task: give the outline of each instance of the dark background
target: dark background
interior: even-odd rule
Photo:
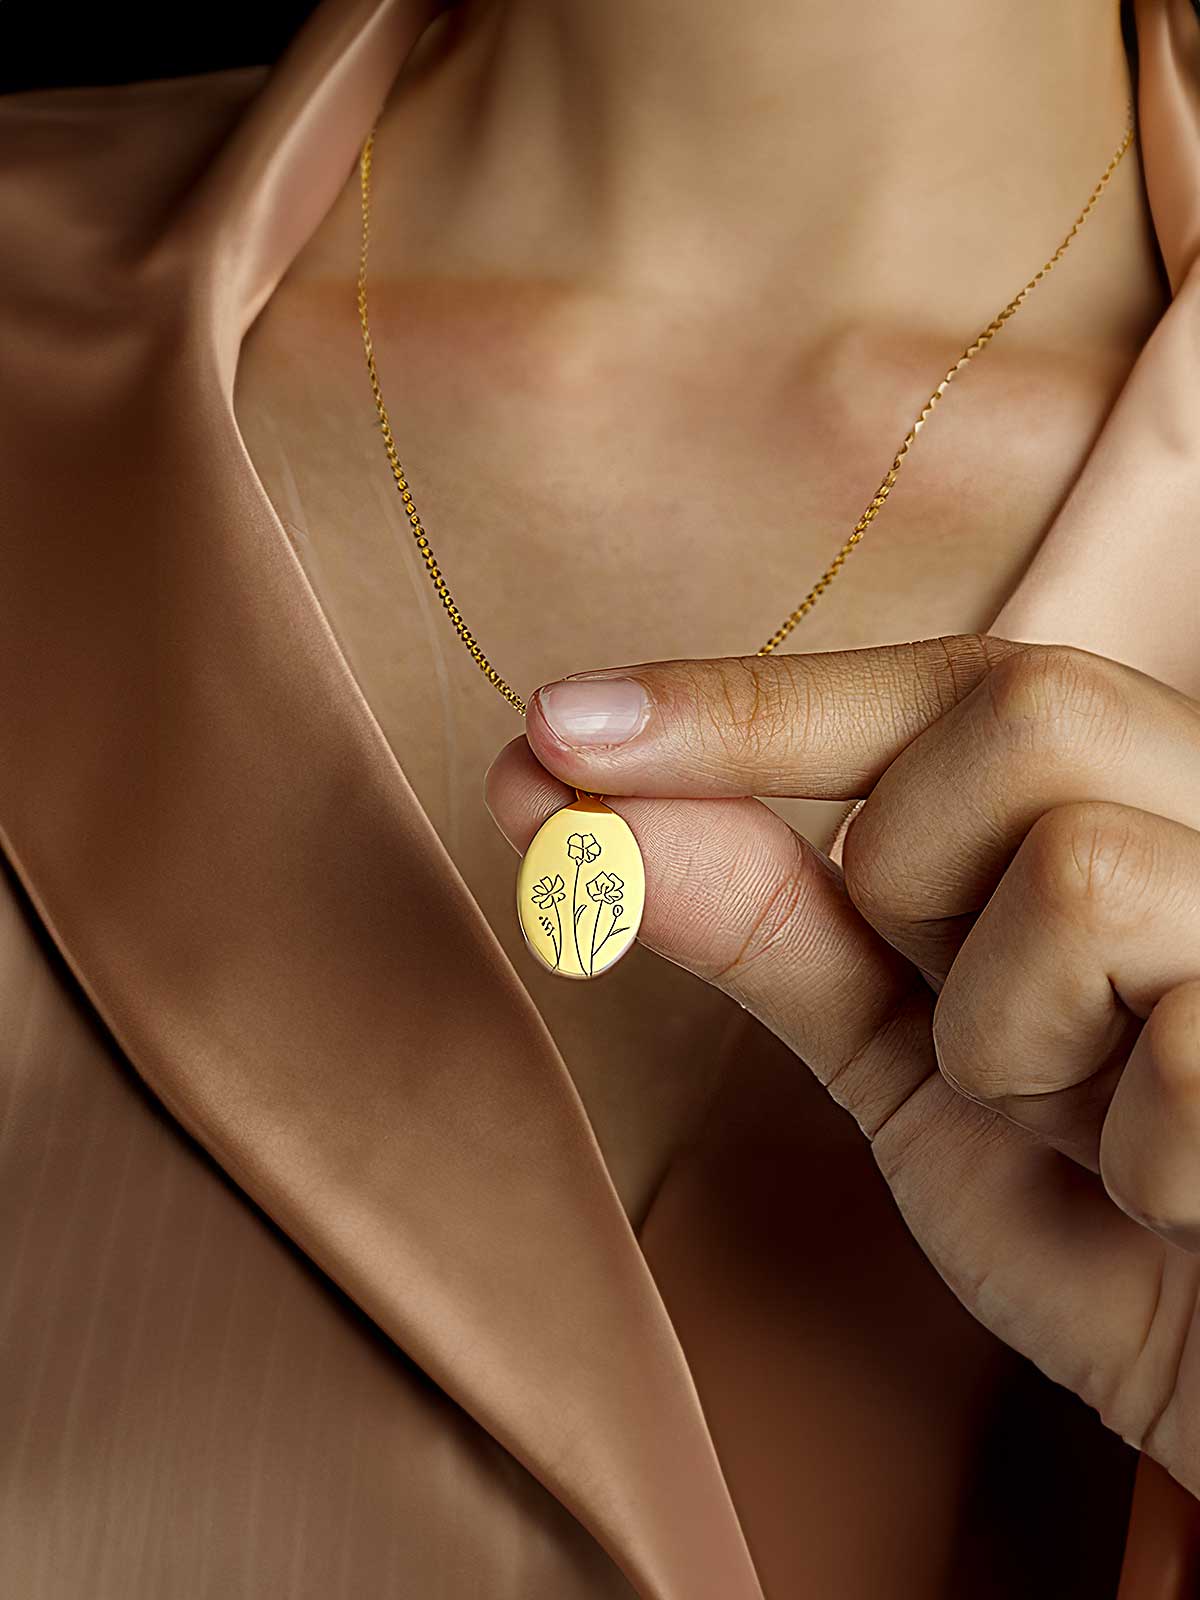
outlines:
[[[0,0],[0,94],[43,87],[129,82],[273,62],[315,4],[313,0],[244,0],[239,4],[216,0],[201,7],[160,6],[150,10],[93,3],[87,7],[52,5],[46,0]],[[1132,39],[1130,2],[1121,0],[1127,41]],[[1191,1],[1200,16],[1200,0]]]
[[[262,64],[275,60],[314,4],[314,0],[244,0],[240,5],[218,0],[202,5],[159,4],[148,7],[105,4],[98,0],[87,6],[57,5],[44,0],[0,0],[0,94],[24,89],[136,81]]]

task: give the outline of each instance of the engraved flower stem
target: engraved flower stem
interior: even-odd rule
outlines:
[[[572,919],[575,945],[578,963],[581,972],[587,971],[584,965],[578,935],[578,929],[580,918],[580,912],[577,908],[577,901],[579,882],[582,866],[582,859],[577,859],[572,898]]]
[[[597,909],[596,923],[593,928],[591,958],[589,969],[589,976],[594,975],[594,963],[596,955],[602,950],[605,943],[618,932],[627,931],[623,928],[618,929],[616,925],[623,908],[621,904],[612,905],[613,920],[604,937],[597,944],[595,937],[603,907],[603,902]]]

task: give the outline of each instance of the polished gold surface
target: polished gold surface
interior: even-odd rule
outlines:
[[[538,831],[523,859],[517,879],[517,906],[521,929],[531,951],[544,966],[562,976],[585,979],[600,975],[620,958],[635,940],[643,911],[645,884],[642,858],[635,837],[625,821],[600,800],[587,795],[553,814]]]
[[[918,433],[959,371],[984,350],[1064,254],[1100,196],[1135,137],[1133,100],[1129,101],[1125,134],[1074,222],[1052,255],[965,349],[948,370],[920,410],[874,495],[842,546],[811,589],[755,654],[772,654],[813,607],[835,578],[886,502]],[[362,230],[357,283],[357,304],[370,382],[389,464],[422,560],[454,628],[485,676],[522,717],[526,712],[526,701],[492,664],[468,626],[449,589],[417,511],[404,469],[399,459],[378,373],[369,324],[367,298],[367,266],[370,238],[371,181],[375,133],[374,125],[361,147],[360,172]]]

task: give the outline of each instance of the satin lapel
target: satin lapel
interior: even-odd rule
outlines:
[[[1072,644],[1125,662],[1200,697],[1200,540],[1195,533],[1200,480],[1200,24],[1189,0],[1137,0],[1139,142],[1155,231],[1174,297],[1145,347],[1063,507],[1021,582],[993,623],[995,634],[1029,642]]]
[[[762,1600],[685,1361],[566,1069],[540,1018],[415,798],[356,685],[248,458],[230,403],[238,346],[247,324],[350,173],[359,142],[427,14],[422,6],[325,0],[290,54],[251,101],[191,198],[156,240],[108,279],[60,265],[61,286],[26,272],[2,333],[10,361],[0,442],[7,505],[0,551],[0,841],[63,954],[125,1053],[180,1123],[375,1321],[582,1520],[644,1595],[667,1600]],[[56,259],[62,200],[21,196],[15,214]]]

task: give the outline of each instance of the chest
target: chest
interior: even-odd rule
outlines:
[[[425,530],[463,618],[498,669],[521,693],[566,672],[639,660],[752,653],[803,599],[849,538],[945,365],[936,342],[861,333],[780,354],[764,336],[723,352],[717,332],[681,329],[515,293],[417,283],[372,309],[373,333],[393,434]],[[366,372],[350,284],[283,285],[245,343],[238,379],[238,416],[256,467],[369,700],[417,792],[469,880],[480,875],[461,802],[520,722],[482,678],[449,623],[421,563],[386,457]],[[1012,359],[998,343],[960,373],[912,446],[886,502],[838,576],[786,647],[819,651],[987,628],[1032,556],[1082,464],[1124,375],[1119,366],[1089,367],[1052,382],[1020,349]],[[804,831],[824,843],[837,808],[781,802]]]

